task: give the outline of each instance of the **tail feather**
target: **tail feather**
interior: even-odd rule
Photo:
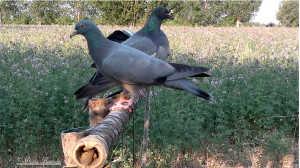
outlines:
[[[87,97],[91,97],[103,92],[117,85],[116,83],[106,78],[98,71],[96,72],[95,72],[93,76],[90,80],[89,84],[83,86],[76,91],[75,91],[74,95],[75,94],[77,99],[85,98]]]
[[[211,75],[206,73],[202,73],[195,75],[189,77],[211,77]]]
[[[180,79],[178,80],[166,81],[163,85],[167,87],[176,89],[185,91],[207,100],[211,100],[213,97],[208,93],[202,90],[190,82],[186,79]]]
[[[104,83],[99,85],[95,85],[89,84],[85,85],[79,89],[73,94],[75,94],[77,99],[78,99],[94,96],[116,86],[117,86],[117,84],[113,82],[106,82],[108,83]]]
[[[96,69],[97,68],[95,63],[93,63],[92,62],[91,67]]]
[[[115,92],[105,97],[108,98],[113,97],[121,93],[123,90],[119,90]]]
[[[97,72],[96,71],[90,81],[91,84],[94,85],[98,85],[105,84],[111,82],[111,80],[110,80],[105,77],[98,71]]]
[[[186,65],[173,63],[168,63],[171,65],[176,69],[176,72],[173,74],[169,76],[168,76],[167,80],[169,81],[171,80],[175,80],[184,78],[189,77],[208,77],[209,75],[204,72],[210,71],[208,70],[210,69],[203,67],[190,66]]]
[[[129,35],[129,34],[119,30],[117,30],[115,31],[106,38],[112,41],[116,41],[115,42],[121,43],[128,39],[128,37],[129,39],[131,35]]]
[[[84,103],[84,105],[82,111],[83,112],[87,110],[88,110],[88,103],[90,99],[94,98],[94,96],[90,96],[92,97],[87,97]]]

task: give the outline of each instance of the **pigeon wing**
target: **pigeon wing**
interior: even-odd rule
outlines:
[[[163,31],[160,31],[159,41],[158,44],[159,44],[158,49],[156,56],[156,58],[163,60],[166,60],[169,56],[170,55],[169,42],[167,37]]]
[[[163,83],[167,77],[171,75],[176,71],[175,68],[166,62],[150,56],[140,51],[130,47],[122,45],[124,47],[120,47],[112,51],[109,56],[104,59],[102,63],[102,69],[106,75],[122,83],[131,84],[138,84],[153,85]]]
[[[158,45],[157,45],[149,38],[143,35],[141,34],[143,33],[138,32],[128,39],[121,44],[126,45],[141,51],[147,54],[148,55],[152,56],[156,56]]]

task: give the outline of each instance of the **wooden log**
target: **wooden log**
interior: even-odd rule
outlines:
[[[84,135],[79,133],[89,128],[90,127],[79,127],[81,128],[77,128],[69,130],[63,131],[61,134],[61,138],[63,150],[64,156],[65,165],[64,167],[66,168],[77,167],[73,160],[73,149],[78,140],[84,138]]]
[[[98,118],[97,116],[92,117],[92,120],[90,120],[90,125],[93,125],[86,129],[82,131],[77,133],[76,137],[84,137],[77,141],[73,147],[72,152],[72,160],[78,167],[93,168],[103,167],[107,158],[109,151],[110,147],[115,143],[118,137],[124,129],[127,124],[132,116],[142,98],[141,96],[131,107],[132,113],[128,112],[127,110],[121,109],[116,109],[112,111],[103,119],[103,116]],[[95,106],[97,109],[95,114],[95,108],[89,111],[93,111],[93,115],[96,114],[104,114],[100,111],[108,109],[104,105],[103,108],[98,108],[99,106]],[[96,101],[101,101],[94,99],[92,104],[96,105],[95,104]],[[101,122],[95,125],[97,119]],[[106,101],[100,100],[106,103]],[[91,112],[90,117],[91,119]]]
[[[94,126],[103,121],[105,117],[109,114],[110,111],[109,108],[112,104],[113,106],[114,101],[113,100],[108,98],[106,99],[92,98],[94,99],[90,99],[88,103],[89,113],[89,118],[90,126]]]

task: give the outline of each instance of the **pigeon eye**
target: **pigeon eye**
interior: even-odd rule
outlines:
[[[80,24],[80,28],[83,28],[84,26],[84,24]]]
[[[165,10],[163,10],[159,11],[163,14],[165,13]]]

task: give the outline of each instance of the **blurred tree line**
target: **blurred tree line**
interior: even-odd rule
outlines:
[[[169,24],[178,25],[198,25],[205,26],[209,25],[226,26],[231,26],[237,24],[238,27],[240,23],[248,23],[254,14],[258,11],[261,1],[254,0],[252,1],[214,1],[210,0],[188,1],[153,1],[149,0],[119,1],[42,1],[38,0],[28,1],[0,1],[0,24],[59,24],[63,25],[68,24],[73,24],[79,20],[84,19],[90,19],[97,23],[104,24],[135,25],[144,23],[147,17],[150,13],[152,9],[158,6],[164,6],[172,10],[173,16],[176,18]]]
[[[276,16],[278,20],[279,20],[282,25],[290,27],[299,26],[299,1],[283,1],[280,6],[279,11]]]

